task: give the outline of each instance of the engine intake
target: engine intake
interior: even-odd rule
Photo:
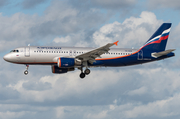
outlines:
[[[73,67],[75,64],[75,59],[74,58],[70,58],[60,57],[59,59],[58,57],[58,61],[57,64],[58,62],[57,66],[60,68],[64,68]]]

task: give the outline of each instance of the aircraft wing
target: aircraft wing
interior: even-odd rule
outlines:
[[[109,52],[107,51],[109,51],[111,46],[116,45],[116,47],[119,41],[117,41],[113,43],[109,43],[106,45],[101,47],[88,52],[82,54],[75,57],[82,61],[87,61],[92,64],[94,64],[92,63],[96,61],[94,60],[98,57],[101,57],[102,54],[107,53]]]
[[[151,55],[156,58],[161,56],[166,55],[175,50],[176,49],[170,49],[168,50],[156,53],[152,53]]]

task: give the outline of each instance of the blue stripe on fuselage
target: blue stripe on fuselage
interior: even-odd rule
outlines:
[[[97,61],[92,64],[87,64],[90,66],[110,66],[114,67],[119,66],[126,66],[140,64],[150,62],[157,60],[159,60],[171,57],[175,55],[173,52],[172,54],[172,52],[164,56],[162,56],[158,58],[151,57],[151,55],[152,51],[150,54],[150,51],[144,51],[144,55],[143,53],[144,56],[142,60],[138,60],[138,53],[136,53],[132,55],[124,57],[114,59],[100,60],[95,60]]]

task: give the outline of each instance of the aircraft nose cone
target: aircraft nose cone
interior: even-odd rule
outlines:
[[[2,58],[6,61],[10,61],[11,57],[11,55],[7,54]]]

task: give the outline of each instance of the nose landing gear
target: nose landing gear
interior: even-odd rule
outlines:
[[[26,65],[26,70],[24,72],[25,75],[29,74],[28,73],[28,69],[29,65]]]

